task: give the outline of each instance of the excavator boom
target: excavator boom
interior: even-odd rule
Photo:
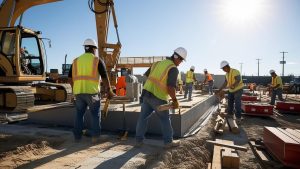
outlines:
[[[116,16],[114,8],[114,4],[113,0],[109,0],[103,1],[95,0],[94,6],[94,10],[96,22],[97,35],[98,39],[98,51],[99,57],[100,57],[104,60],[109,75],[111,75],[110,79],[112,85],[116,85],[116,75],[115,77],[113,71],[116,71],[116,66],[119,59],[120,52],[121,46],[120,39],[119,41],[118,26]],[[113,20],[115,29],[116,29],[117,38],[117,42],[116,44],[112,44],[107,42],[107,37],[108,33],[109,23],[111,15],[112,15]]]
[[[34,6],[40,5],[53,2],[62,1],[60,0],[4,0],[1,5],[0,10],[0,17],[1,15],[0,22],[0,27],[10,27],[14,26],[15,22],[19,16],[23,13],[28,9]]]

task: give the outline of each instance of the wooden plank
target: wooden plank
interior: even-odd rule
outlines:
[[[276,128],[287,136],[291,138],[297,142],[298,142],[299,145],[300,143],[300,138],[297,137],[285,130],[281,128]]]
[[[231,145],[224,143],[223,143],[216,141],[208,140],[205,142],[211,143],[215,145],[227,147],[242,151],[246,151],[249,149],[247,147],[235,145]]]
[[[296,130],[291,129],[289,128],[284,129],[289,133],[300,139],[300,132],[296,132],[298,131]]]
[[[212,167],[210,168],[215,169],[222,169],[221,162],[221,146],[215,145],[214,147],[213,158],[212,163]]]
[[[222,127],[223,129],[223,133],[226,132],[230,131],[229,130],[229,127],[226,119],[225,118],[225,122],[224,122]]]
[[[222,147],[222,154],[221,152],[222,158],[222,167],[236,169],[238,169],[240,164],[240,159],[235,149],[230,148],[226,147]],[[233,141],[225,140],[216,139],[216,141],[222,143],[232,145],[234,145],[234,143]]]
[[[221,108],[220,113],[226,113],[226,108]]]
[[[224,117],[223,119],[220,115],[218,115],[216,121],[215,119],[216,122],[223,121],[224,121]]]
[[[233,133],[238,134],[240,131],[237,124],[236,125],[236,121],[231,118],[227,118],[228,124],[230,129]]]
[[[281,140],[286,143],[297,144],[297,142],[291,138],[286,136],[285,134],[278,130],[278,128],[272,127],[265,127],[265,130],[268,130],[271,134],[272,132],[274,136],[275,135]]]
[[[211,169],[212,168],[212,164],[211,163],[207,163],[207,169]]]
[[[253,145],[253,147],[256,152],[259,159],[263,161],[261,162],[269,162],[270,161],[270,157],[264,152],[266,151],[262,151],[256,148],[256,146],[255,141],[251,141],[249,142],[252,147]]]

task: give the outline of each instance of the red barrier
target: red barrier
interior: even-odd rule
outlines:
[[[264,143],[268,150],[280,161],[286,166],[295,168],[299,169],[300,167],[300,131],[298,130],[286,129],[285,130],[280,128],[270,127],[264,127],[264,131],[263,135]]]
[[[242,103],[242,109],[246,115],[263,116],[269,116],[273,115],[273,106],[271,105],[259,103],[244,103],[246,102]]]
[[[283,111],[283,113],[286,112],[295,113],[299,113],[300,115],[300,103],[296,102],[284,102],[278,101],[276,104],[276,109]]]

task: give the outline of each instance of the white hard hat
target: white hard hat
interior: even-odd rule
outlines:
[[[83,46],[93,46],[97,48],[98,48],[97,45],[98,44],[94,41],[96,40],[90,39],[89,38],[85,40],[83,44]]]
[[[191,66],[190,69],[195,70],[195,67],[193,66]]]
[[[270,74],[275,73],[275,70],[271,69],[269,72]]]
[[[208,70],[206,69],[203,70],[204,72]]]
[[[179,47],[175,49],[174,52],[181,57],[186,61],[187,53],[186,49],[182,47]]]
[[[230,64],[228,62],[224,60],[224,62],[223,60],[220,64],[220,69],[221,69],[226,66]]]

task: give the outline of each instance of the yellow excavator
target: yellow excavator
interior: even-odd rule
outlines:
[[[22,15],[26,10],[34,6],[41,5],[48,3],[60,1],[61,0],[3,0],[0,9],[0,113],[19,112],[25,112],[30,108],[36,105],[50,104],[51,103],[66,102],[71,100],[72,92],[71,88],[69,84],[50,83],[44,82],[46,78],[45,52],[41,32],[26,28],[21,25]],[[121,45],[119,39],[117,27],[117,22],[115,13],[113,0],[89,0],[88,4],[91,10],[95,13],[96,25],[98,40],[98,49],[99,55],[104,60],[109,75],[112,75],[111,80],[113,86],[115,83],[114,70],[120,54]],[[118,40],[117,44],[111,44],[107,43],[107,36],[110,17],[113,18],[114,24],[116,29]],[[15,26],[16,20],[19,20],[19,24]]]

